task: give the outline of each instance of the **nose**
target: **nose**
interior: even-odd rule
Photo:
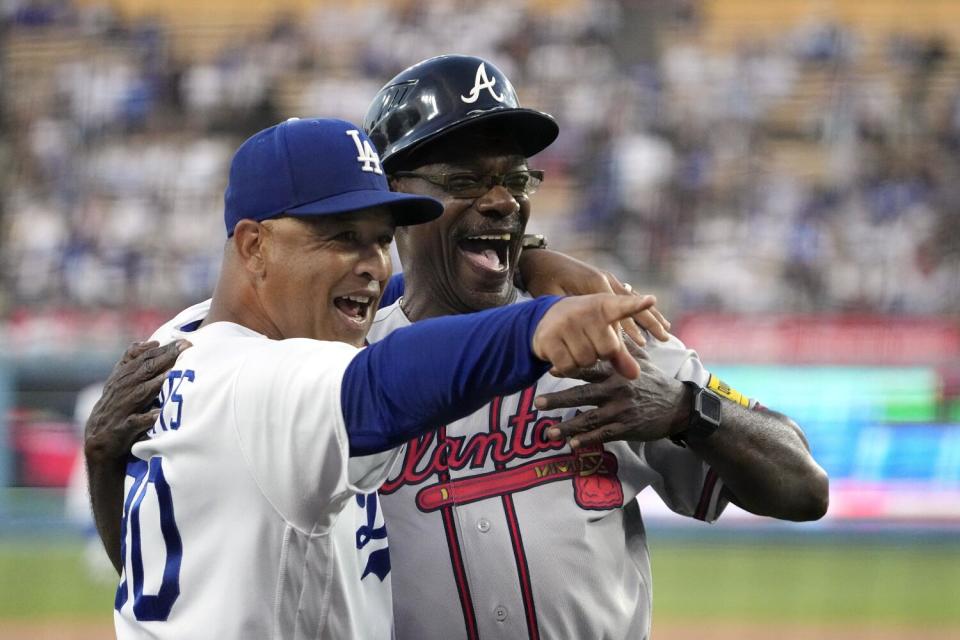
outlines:
[[[476,200],[476,207],[479,212],[485,215],[500,217],[506,217],[517,213],[520,209],[520,205],[516,198],[502,185],[496,185]]]
[[[391,276],[392,270],[392,264],[389,250],[389,246],[385,246],[377,242],[366,245],[361,249],[358,261],[357,260],[355,271],[358,275],[364,276],[372,280],[383,281],[387,280]]]

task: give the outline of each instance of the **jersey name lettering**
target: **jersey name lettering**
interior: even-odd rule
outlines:
[[[188,369],[186,370],[171,370],[168,374],[158,399],[160,403],[161,409],[158,421],[147,435],[151,437],[162,431],[177,430],[181,426],[182,408],[183,399],[180,390],[181,386],[185,381],[192,383],[195,379],[195,370]]]

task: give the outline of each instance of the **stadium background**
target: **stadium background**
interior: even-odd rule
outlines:
[[[67,516],[65,491],[79,444],[73,418],[79,390],[103,378],[124,346],[212,290],[222,244],[222,192],[231,151],[247,134],[289,116],[327,115],[358,121],[376,90],[397,71],[422,58],[450,51],[492,58],[513,80],[524,103],[557,115],[562,136],[532,164],[548,173],[535,201],[531,230],[547,233],[554,247],[610,269],[640,290],[656,293],[679,333],[729,383],[798,418],[831,478],[831,512],[820,524],[767,523],[733,511],[715,526],[681,522],[644,495],[655,567],[655,638],[960,638],[960,170],[960,2],[952,0],[776,0],[456,0],[368,2],[124,0],[7,0],[0,4],[0,260],[0,638],[108,638],[113,588],[89,570],[81,526]]]

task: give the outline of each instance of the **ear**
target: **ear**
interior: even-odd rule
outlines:
[[[232,240],[234,249],[247,272],[259,279],[265,275],[266,271],[265,246],[269,243],[269,229],[255,220],[243,219],[236,224]]]

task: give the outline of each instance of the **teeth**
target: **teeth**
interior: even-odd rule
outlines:
[[[502,234],[494,234],[478,235],[469,237],[470,240],[493,240],[510,241],[512,234],[508,233]]]
[[[369,304],[371,299],[371,298],[363,296],[343,296],[344,299],[363,304]]]

